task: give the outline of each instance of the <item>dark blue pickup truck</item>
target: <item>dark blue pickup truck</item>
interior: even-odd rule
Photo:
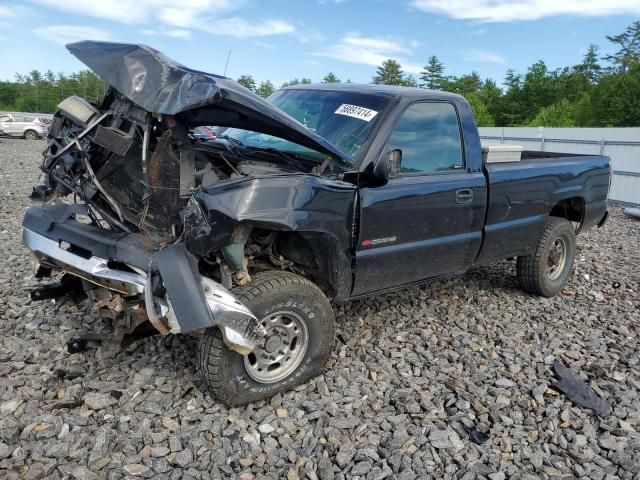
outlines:
[[[217,398],[228,404],[244,404],[286,390],[319,373],[332,348],[335,318],[329,301],[342,302],[417,283],[462,273],[471,267],[517,256],[517,276],[524,290],[544,297],[557,294],[568,281],[575,258],[575,234],[606,222],[610,171],[607,157],[524,151],[519,161],[496,164],[484,163],[478,131],[468,104],[463,97],[443,92],[378,85],[335,84],[294,86],[277,91],[266,102],[228,78],[191,70],[146,46],[82,41],[67,47],[111,86],[101,104],[95,106],[75,96],[63,101],[50,127],[41,185],[34,187],[33,198],[47,202],[30,208],[24,216],[24,243],[32,252],[38,277],[61,271],[59,280],[31,291],[34,301],[66,295],[86,298],[114,325],[110,338],[90,334],[70,339],[68,349],[78,352],[93,343],[113,354],[121,345],[152,334],[198,333],[198,360],[204,380]],[[202,138],[191,133],[199,126],[211,126],[216,139]]]

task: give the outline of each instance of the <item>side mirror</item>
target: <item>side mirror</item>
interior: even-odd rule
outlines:
[[[385,157],[384,154],[376,164],[374,168],[374,176],[381,179],[386,179],[395,178],[398,174],[400,170],[402,153],[401,149],[395,149],[388,152]]]

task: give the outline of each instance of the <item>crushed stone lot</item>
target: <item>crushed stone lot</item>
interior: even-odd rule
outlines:
[[[0,479],[194,478],[407,479],[432,477],[505,479],[510,478],[640,478],[640,294],[640,221],[627,218],[615,206],[605,227],[579,236],[576,264],[568,286],[559,297],[548,299],[531,296],[517,289],[514,261],[474,269],[463,277],[336,307],[338,333],[332,355],[323,375],[291,392],[245,408],[228,409],[212,400],[195,370],[195,337],[147,338],[114,359],[100,360],[95,351],[71,355],[66,352],[66,339],[101,327],[88,307],[29,301],[29,290],[40,282],[33,277],[27,252],[21,245],[21,220],[32,184],[36,182],[44,142],[0,138],[0,475]],[[551,387],[556,360],[575,370],[614,407],[610,414],[600,417],[574,404]]]

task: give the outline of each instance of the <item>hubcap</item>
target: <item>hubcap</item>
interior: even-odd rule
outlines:
[[[306,323],[298,313],[287,311],[279,311],[265,318],[260,322],[266,331],[265,335],[252,353],[244,357],[244,364],[247,374],[254,380],[260,383],[274,383],[287,377],[299,366],[306,352],[308,344],[308,331]]]
[[[554,242],[549,252],[547,260],[547,277],[552,280],[559,278],[563,271],[567,260],[567,249],[566,242],[561,238],[557,238]]]

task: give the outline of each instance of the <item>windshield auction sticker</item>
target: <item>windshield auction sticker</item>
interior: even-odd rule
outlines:
[[[367,122],[371,121],[375,117],[378,112],[377,111],[358,106],[347,104],[343,104],[333,113],[337,114],[344,115],[363,120]]]

